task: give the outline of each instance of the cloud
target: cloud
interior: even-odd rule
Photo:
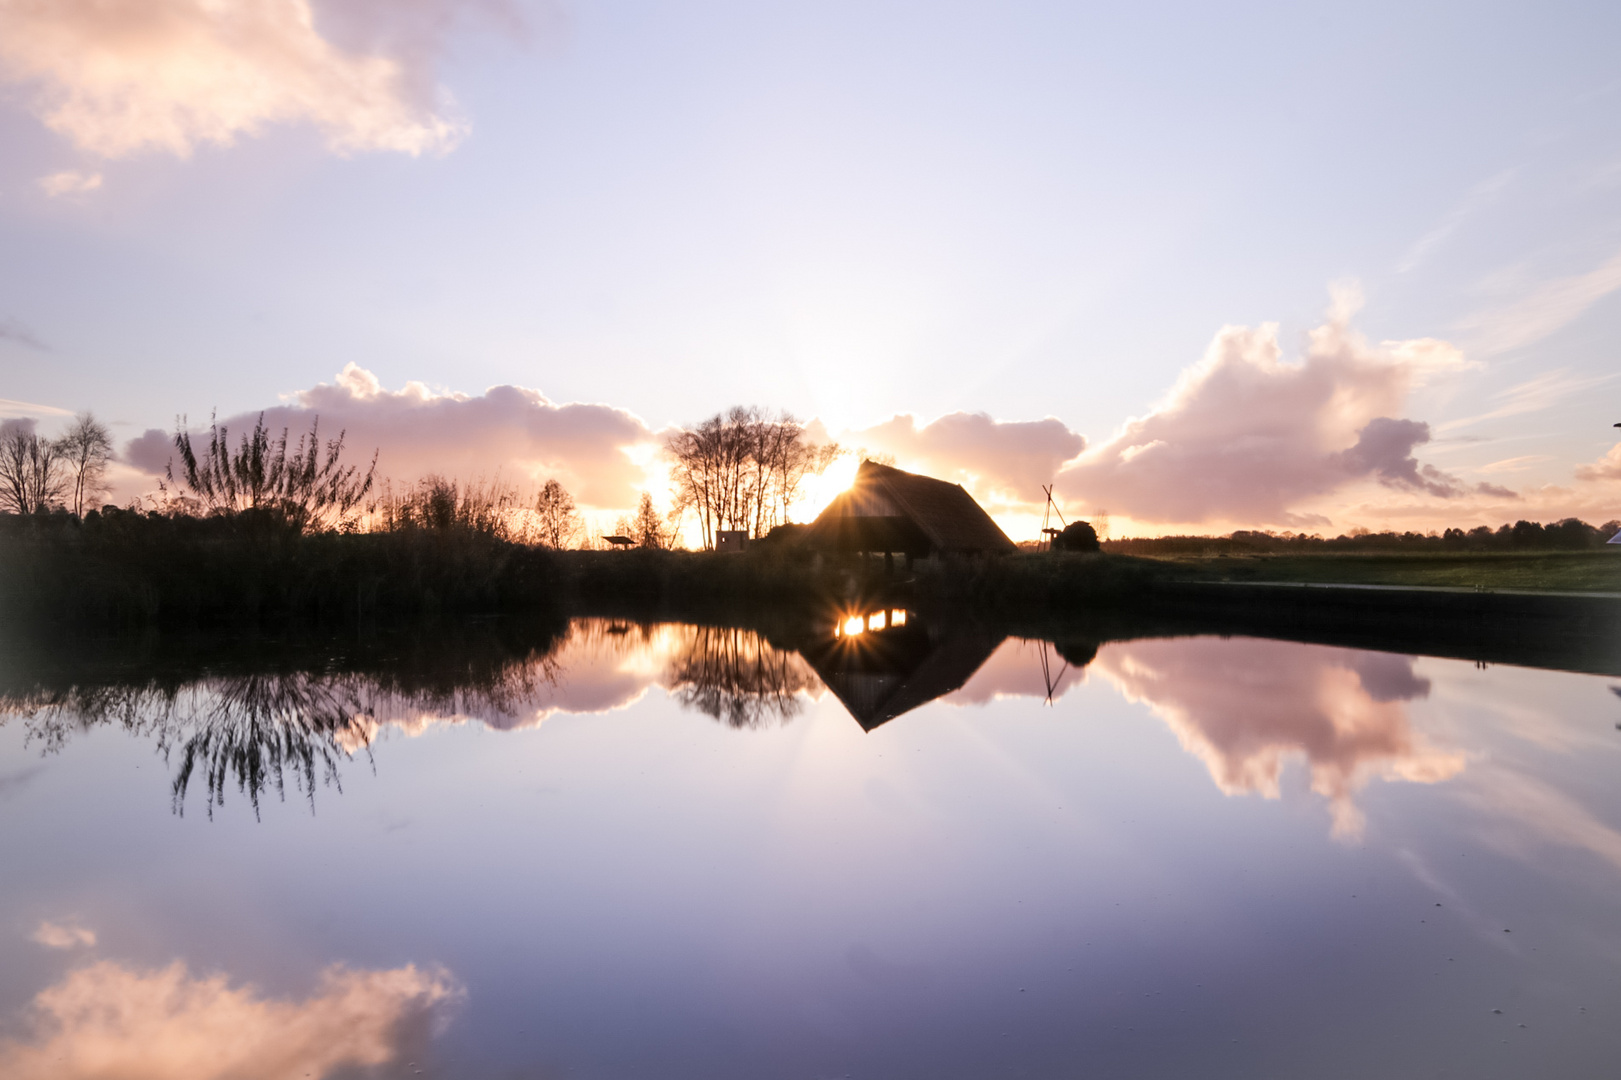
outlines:
[[[31,936],[31,940],[48,948],[69,949],[82,946],[89,947],[96,945],[97,936],[93,931],[73,923],[55,923],[43,920]]]
[[[41,121],[85,151],[109,159],[155,149],[186,158],[198,144],[227,145],[270,124],[309,123],[319,129],[335,152],[394,151],[415,155],[448,150],[466,133],[434,76],[434,63],[444,35],[462,8],[511,11],[509,4],[489,2],[329,3],[318,10],[304,0],[8,0],[0,5],[0,77],[32,87],[31,105]],[[329,22],[353,48],[345,48],[322,33]]]
[[[0,398],[0,416],[18,417],[59,416],[73,416],[73,411],[52,406]]]
[[[1487,353],[1502,353],[1533,344],[1555,333],[1576,320],[1592,305],[1621,287],[1621,252],[1586,273],[1553,279],[1541,285],[1517,302],[1498,306],[1469,320],[1465,325],[1477,331],[1480,349]]]
[[[1310,520],[1291,509],[1300,501],[1330,493],[1353,480],[1371,477],[1388,486],[1447,497],[1464,489],[1460,482],[1412,459],[1413,448],[1429,440],[1427,424],[1396,418],[1411,388],[1428,377],[1468,367],[1455,347],[1432,338],[1370,346],[1348,326],[1356,300],[1341,294],[1327,322],[1310,333],[1307,351],[1299,363],[1283,362],[1275,325],[1223,328],[1200,363],[1184,372],[1164,403],[1064,469],[1057,482],[1061,492],[1141,521],[1195,523],[1216,520],[1297,525]]]
[[[1576,467],[1575,474],[1578,480],[1591,481],[1621,480],[1621,442],[1610,449],[1605,456],[1593,462]]]
[[[266,999],[251,987],[231,986],[223,976],[193,977],[179,961],[161,970],[145,971],[103,961],[74,971],[33,998],[30,1030],[23,1038],[0,1041],[0,1072],[10,1080],[87,1080],[105,1077],[186,1077],[192,1080],[226,1080],[237,1077],[326,1077],[341,1069],[368,1069],[398,1060],[405,1049],[421,1045],[441,1013],[462,994],[448,974],[409,966],[390,970],[358,971],[337,967],[324,972],[315,994],[302,1000]]]
[[[1364,822],[1352,796],[1373,776],[1432,784],[1458,775],[1466,765],[1464,755],[1428,746],[1410,727],[1405,702],[1428,695],[1430,683],[1413,671],[1413,658],[1304,644],[1248,639],[1197,638],[1105,644],[1091,668],[1110,680],[1129,700],[1145,702],[1174,732],[1184,748],[1201,759],[1222,792],[1278,798],[1285,760],[1303,756],[1313,791],[1329,800],[1336,837],[1359,837]]]
[[[1087,441],[1056,418],[1018,422],[997,421],[984,414],[960,412],[944,416],[920,427],[914,417],[904,413],[878,425],[840,436],[845,444],[894,455],[899,466],[957,482],[983,497],[1003,501],[1043,501],[1041,485],[1049,483],[1063,464],[1082,452]]]
[[[1397,266],[1397,273],[1404,274],[1413,270],[1437,247],[1453,234],[1466,220],[1494,202],[1513,178],[1515,170],[1510,169],[1487,179],[1471,188],[1462,201],[1440,221],[1438,225],[1415,242]]]
[[[291,403],[263,410],[266,424],[276,432],[289,427],[294,438],[318,419],[324,439],[345,431],[346,454],[357,461],[379,451],[378,475],[406,482],[434,473],[466,479],[482,476],[534,481],[555,477],[584,505],[609,508],[632,507],[647,474],[625,451],[655,442],[654,433],[631,412],[600,404],[555,404],[533,389],[496,385],[481,395],[435,393],[413,381],[397,392],[384,389],[374,374],[349,363],[335,381],[293,395]],[[124,460],[157,474],[173,454],[166,434],[153,428],[125,445]],[[245,413],[222,419],[233,442],[251,429],[259,414]]]
[[[13,317],[0,318],[0,341],[8,341],[40,351],[50,351],[49,346],[38,337],[28,326]],[[7,404],[19,404],[0,399],[0,406]]]
[[[1567,368],[1558,368],[1499,392],[1492,396],[1502,403],[1485,413],[1450,421],[1440,426],[1441,431],[1447,432],[1483,421],[1541,411],[1574,394],[1581,393],[1613,381],[1619,376],[1612,374],[1584,376],[1572,374]]]
[[[86,174],[75,170],[66,170],[40,177],[36,183],[47,196],[54,198],[65,195],[86,193],[100,188],[103,183],[103,176],[99,173]]]

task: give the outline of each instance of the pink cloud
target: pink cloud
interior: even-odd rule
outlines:
[[[372,1],[312,4],[307,0],[236,0],[230,4],[194,0],[146,0],[111,4],[96,0],[10,0],[0,6],[0,77],[31,86],[33,111],[51,128],[87,152],[111,159],[153,149],[187,157],[200,142],[225,145],[274,123],[306,123],[317,127],[335,152],[382,150],[418,154],[450,149],[466,131],[435,78],[435,60],[461,9],[496,13],[507,26],[515,23],[514,7],[503,0],[422,0],[385,4]]]
[[[1579,481],[1600,481],[1621,480],[1621,443],[1618,443],[1609,450],[1605,456],[1593,462],[1578,466],[1574,473]]]
[[[334,382],[297,393],[292,403],[263,410],[266,424],[276,431],[307,432],[316,418],[326,439],[345,431],[346,450],[357,462],[379,451],[378,474],[407,483],[430,473],[469,479],[480,476],[535,482],[554,476],[584,505],[621,509],[635,504],[637,490],[645,485],[645,471],[627,456],[628,449],[653,442],[655,434],[634,414],[607,405],[551,402],[535,389],[497,385],[480,395],[434,394],[417,382],[396,391],[384,390],[373,374],[350,363]],[[174,453],[169,434],[153,429],[126,444],[124,460],[159,474]],[[234,440],[254,426],[257,412],[222,419]]]
[[[1250,639],[1189,638],[1105,644],[1091,668],[1113,683],[1129,700],[1145,702],[1175,733],[1184,748],[1201,759],[1222,792],[1278,798],[1284,763],[1291,758],[1304,759],[1313,792],[1329,799],[1336,836],[1356,837],[1364,820],[1352,797],[1373,776],[1432,784],[1452,777],[1464,770],[1464,755],[1431,747],[1411,729],[1406,702],[1429,695],[1430,683],[1413,671],[1413,658],[1306,644]]]
[[[1427,339],[1370,346],[1348,326],[1352,305],[1341,298],[1326,323],[1310,333],[1308,348],[1299,363],[1284,362],[1275,325],[1225,328],[1217,334],[1202,361],[1184,373],[1164,403],[1064,469],[1057,482],[1062,493],[1145,522],[1202,523],[1212,521],[1293,525],[1326,523],[1326,519],[1296,511],[1298,504],[1368,477],[1390,488],[1449,499],[1474,489],[1412,456],[1431,437],[1427,423],[1397,418],[1410,389],[1429,374],[1466,367],[1459,353],[1445,342]],[[1507,489],[1493,488],[1489,494],[1512,498]]]
[[[1083,451],[1086,438],[1070,430],[1062,421],[1051,417],[1036,421],[997,421],[985,414],[957,412],[920,426],[912,415],[902,414],[875,426],[840,436],[840,441],[852,447],[892,454],[900,467],[960,483],[980,497],[1008,501],[1041,502],[1044,498],[1039,485],[1050,483],[1062,465]]]
[[[433,1025],[436,1015],[462,995],[448,974],[407,966],[393,970],[359,971],[339,967],[326,970],[315,993],[304,1000],[266,999],[251,987],[233,986],[222,976],[194,977],[178,962],[160,970],[145,971],[106,961],[77,969],[33,998],[31,1030],[21,1038],[0,1041],[0,1073],[13,1080],[88,1080],[93,1077],[185,1077],[201,1080],[248,1076],[327,1076],[344,1069],[371,1069],[397,1061],[403,1047]]]

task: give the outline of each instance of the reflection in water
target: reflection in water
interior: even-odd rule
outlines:
[[[900,608],[844,614],[835,621],[831,634],[805,646],[806,655],[819,677],[867,732],[907,712],[961,688],[987,660],[1000,644],[1001,636],[972,625],[941,626],[923,621]]]
[[[755,632],[732,627],[686,627],[670,657],[664,684],[684,707],[704,713],[735,728],[757,727],[772,722],[785,723],[799,714],[803,697],[820,690],[819,682],[802,657],[795,652],[776,649]]]
[[[223,804],[227,789],[234,785],[259,814],[261,796],[271,789],[284,798],[287,775],[312,800],[318,778],[341,790],[339,765],[367,747],[381,724],[407,722],[425,716],[510,716],[554,675],[549,657],[541,655],[489,665],[471,665],[446,676],[407,666],[380,672],[295,672],[205,676],[179,684],[155,681],[43,688],[0,698],[0,712],[26,715],[30,734],[48,752],[58,749],[74,732],[109,723],[154,740],[167,761],[177,763],[171,791],[176,811],[182,813],[187,792],[196,774],[204,779],[208,812]]]
[[[194,977],[179,961],[159,970],[143,970],[104,960],[73,971],[32,999],[32,1029],[20,1038],[0,1041],[0,1074],[11,1080],[85,1080],[114,1077],[184,1077],[188,1080],[232,1080],[244,1077],[324,1077],[423,1057],[428,1041],[463,993],[447,972],[406,966],[389,970],[358,971],[336,966],[324,972],[314,993],[302,1000],[267,999],[249,986],[231,986],[223,976]]]
[[[259,813],[261,795],[272,790],[284,798],[286,776],[312,800],[318,780],[338,788],[341,767],[388,731],[411,737],[442,724],[477,722],[498,730],[530,729],[554,713],[599,713],[624,708],[659,686],[682,706],[739,729],[787,723],[826,687],[867,732],[931,701],[979,705],[1002,697],[1037,697],[1053,704],[1097,670],[1131,700],[1145,702],[1170,725],[1184,747],[1202,760],[1223,792],[1278,796],[1284,761],[1304,757],[1313,789],[1331,802],[1336,836],[1355,837],[1363,826],[1352,796],[1373,775],[1432,783],[1462,771],[1463,755],[1433,748],[1410,729],[1405,704],[1430,692],[1410,657],[1259,639],[1178,638],[1107,643],[1013,639],[972,624],[941,623],[894,607],[844,612],[802,635],[795,649],[776,647],[756,630],[581,618],[533,646],[408,652],[359,669],[307,664],[287,670],[206,671],[194,677],[38,683],[0,695],[0,714],[23,714],[31,737],[54,751],[76,731],[108,723],[154,739],[174,768],[172,795],[177,813],[200,776],[210,815],[233,785]]]
[[[1360,835],[1364,821],[1352,797],[1373,775],[1429,784],[1451,778],[1464,769],[1465,755],[1432,747],[1411,729],[1405,702],[1428,695],[1430,683],[1414,673],[1412,657],[1258,639],[1189,638],[1115,643],[1102,647],[1094,666],[1130,700],[1144,702],[1167,722],[1185,749],[1201,758],[1221,791],[1278,797],[1282,765],[1292,754],[1305,757],[1313,791],[1329,799],[1337,837],[1354,838]]]

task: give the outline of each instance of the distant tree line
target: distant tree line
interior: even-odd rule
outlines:
[[[1237,531],[1225,536],[1176,536],[1111,540],[1102,543],[1106,551],[1124,554],[1147,555],[1343,552],[1486,552],[1536,550],[1574,551],[1601,548],[1621,529],[1621,521],[1611,521],[1596,527],[1574,517],[1547,524],[1523,520],[1495,528],[1481,526],[1471,529],[1449,528],[1439,533],[1355,531],[1333,537],[1309,534]]]

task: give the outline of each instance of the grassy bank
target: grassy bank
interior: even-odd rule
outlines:
[[[470,528],[411,528],[382,533],[305,533],[251,514],[211,517],[145,515],[116,511],[76,519],[67,515],[0,518],[0,615],[13,622],[99,632],[152,627],[273,626],[288,622],[338,624],[471,614],[576,611],[727,621],[857,602],[870,597],[998,612],[1042,610],[1128,597],[1165,569],[1154,561],[1111,555],[1026,555],[1000,559],[926,560],[910,571],[873,559],[836,555],[788,545],[761,545],[741,555],[640,549],[608,552],[557,551],[520,544]]]
[[[754,621],[873,599],[1002,619],[1146,603],[1164,583],[1177,581],[1290,582],[1441,586],[1469,589],[1621,592],[1621,549],[1590,551],[1181,554],[1146,558],[1118,553],[1017,555],[1004,558],[923,560],[912,569],[790,545],[760,545],[741,555],[650,550],[561,552],[517,543],[472,528],[408,528],[382,533],[305,533],[250,514],[210,517],[144,515],[114,511],[77,519],[67,515],[0,518],[0,616],[12,622],[103,633],[143,627],[267,627],[289,622],[338,625],[470,615],[579,612],[717,622]]]
[[[1621,592],[1621,546],[1589,551],[1530,551],[1508,552],[1361,553],[1204,555],[1194,554],[1161,556],[1153,559],[1164,572],[1181,579],[1247,582],[1292,582],[1589,592]]]
[[[247,515],[207,518],[112,513],[87,515],[83,522],[66,515],[0,519],[0,614],[25,623],[113,630],[152,625],[259,625],[286,621],[335,622],[473,612],[538,610],[555,603],[560,594],[558,569],[550,553],[465,530],[412,530],[373,534],[305,533]]]

